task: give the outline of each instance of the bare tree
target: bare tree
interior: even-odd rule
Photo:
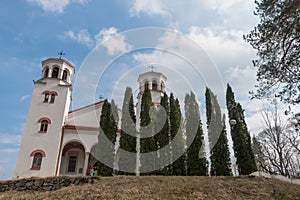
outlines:
[[[273,109],[268,108],[263,111],[262,114],[264,129],[256,138],[260,148],[258,153],[260,153],[258,162],[259,168],[271,174],[278,174],[289,177],[295,173],[295,162],[296,154],[294,146],[290,142],[286,125],[283,120],[278,113],[276,102]]]
[[[289,141],[294,148],[295,150],[299,155],[300,157],[300,113],[298,113],[292,116],[289,120],[288,128],[288,132],[287,136],[289,140]]]

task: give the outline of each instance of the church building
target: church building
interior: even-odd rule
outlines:
[[[75,72],[75,68],[71,63],[64,59],[60,58],[50,58],[42,61],[42,70],[40,79],[34,82],[34,87],[18,156],[14,173],[14,178],[37,176],[42,177],[48,176],[71,175],[84,175],[88,166],[92,166],[98,161],[92,156],[93,149],[98,142],[99,126],[99,119],[94,115],[101,116],[102,101],[71,111],[69,111],[71,101],[72,87],[72,78]],[[139,75],[138,80],[140,91],[137,98],[137,105],[136,109],[137,123],[139,120],[141,97],[145,87],[149,87],[152,95],[153,103],[158,104],[165,90],[166,77],[161,73],[152,71],[151,71]],[[121,116],[121,110],[119,110],[119,116]],[[119,134],[118,130],[115,135]],[[137,130],[139,129],[137,124]]]

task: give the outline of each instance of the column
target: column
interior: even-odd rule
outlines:
[[[86,171],[88,167],[89,155],[91,154],[89,152],[85,152],[85,157],[84,164],[83,175],[86,175]]]

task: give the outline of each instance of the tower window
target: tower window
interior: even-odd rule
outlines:
[[[144,85],[145,85],[145,89],[148,88],[149,88],[149,82],[147,80]]]
[[[58,96],[57,92],[53,91],[47,91],[49,90],[45,91],[42,93],[46,96],[44,96],[44,101],[42,102],[47,103],[49,102],[50,103],[54,103],[55,99],[55,96]],[[49,101],[50,98],[50,102]]]
[[[34,156],[32,165],[32,169],[40,169],[41,168],[42,158],[42,154],[40,153],[36,153]]]
[[[43,157],[45,157],[45,155],[44,151],[40,150],[34,150],[36,151],[32,152],[30,156],[33,156],[33,158],[31,170],[40,170],[42,162]]]
[[[45,93],[44,102],[44,103],[48,103],[49,97],[49,93]]]
[[[40,126],[40,131],[38,132],[42,133],[46,133],[48,129],[48,125],[51,124],[51,120],[48,118],[42,118],[37,122],[41,123]]]
[[[67,81],[67,78],[68,74],[67,70],[64,70],[63,73],[62,80]]]
[[[43,120],[41,123],[40,130],[40,132],[47,132],[48,125],[48,121],[47,120]]]
[[[54,68],[53,69],[52,74],[52,78],[58,78],[59,69],[60,68],[56,67]]]
[[[55,99],[56,94],[55,96],[55,94],[51,94],[51,96],[50,103],[54,103]]]
[[[49,68],[47,67],[44,74],[44,78],[48,77],[49,73]]]
[[[152,90],[157,90],[158,89],[157,85],[158,87],[157,83],[156,79],[155,81],[154,79],[152,82]]]

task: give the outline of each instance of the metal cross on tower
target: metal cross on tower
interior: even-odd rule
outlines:
[[[58,52],[59,58],[60,60],[62,56],[66,54],[61,50],[62,51]]]
[[[149,67],[151,70],[152,73],[154,70],[154,68],[157,68],[152,65],[149,66]]]

